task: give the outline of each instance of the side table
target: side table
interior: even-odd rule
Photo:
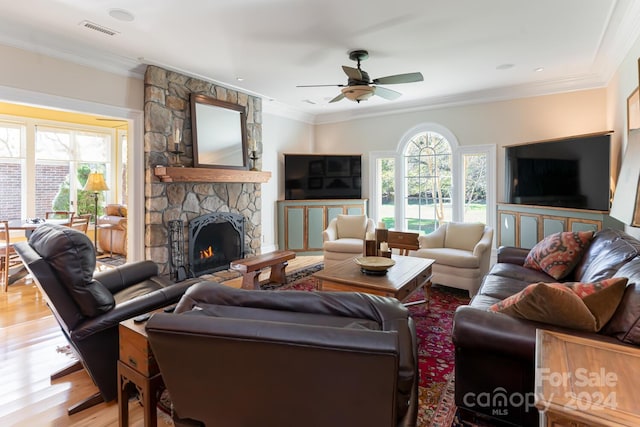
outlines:
[[[557,427],[571,426],[576,427],[627,426],[640,426],[640,402],[637,398],[637,376],[640,371],[640,349],[634,347],[544,330],[538,330],[536,340],[536,390],[535,403],[541,414],[541,425]]]
[[[164,383],[158,367],[148,342],[145,326],[146,322],[136,324],[131,318],[120,323],[119,328],[118,391],[119,419],[119,427],[129,426],[128,401],[134,391],[138,393],[144,409],[144,427],[157,426],[157,405],[160,394],[164,388]]]

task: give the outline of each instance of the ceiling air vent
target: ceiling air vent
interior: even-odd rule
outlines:
[[[88,21],[85,20],[80,23],[81,26],[85,28],[105,34],[111,36],[117,35],[119,33],[116,31],[108,28],[92,22]]]

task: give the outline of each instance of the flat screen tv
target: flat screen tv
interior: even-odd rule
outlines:
[[[284,165],[285,199],[290,200],[319,199],[361,199],[361,155],[330,155],[308,154],[284,154]]]
[[[611,198],[610,185],[610,134],[598,134],[545,142],[520,145],[507,147],[505,154],[506,199],[508,203],[517,204],[547,206],[604,211],[609,211]]]

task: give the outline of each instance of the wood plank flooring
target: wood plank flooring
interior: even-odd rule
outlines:
[[[68,407],[95,393],[97,389],[86,372],[81,370],[54,381],[50,381],[50,375],[70,364],[74,359],[56,350],[66,347],[67,342],[58,325],[36,287],[27,277],[11,285],[6,293],[0,293],[0,426],[18,426],[23,427],[44,426],[87,426],[95,427],[118,426],[118,406],[116,402],[103,403],[71,416],[66,415]],[[290,261],[286,272],[291,272],[322,261],[322,256],[305,257],[301,256]],[[134,399],[129,402],[130,426],[143,427],[143,414],[141,405]],[[162,427],[173,425],[166,415],[159,413],[158,425]],[[241,277],[225,283],[239,288]],[[261,281],[269,277],[268,269],[260,275]]]

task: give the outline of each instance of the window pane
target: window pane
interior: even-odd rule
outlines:
[[[36,142],[35,146],[36,152],[36,159],[49,160],[72,160],[71,133],[68,131],[49,128],[37,127],[36,130]]]
[[[70,210],[70,198],[69,163],[52,163],[38,162],[36,165],[36,186],[35,190],[36,198],[36,217],[45,218],[45,212],[55,210]]]
[[[395,228],[395,159],[391,158],[377,159],[377,166],[378,172],[376,176],[378,177],[379,198],[376,202],[378,205],[378,211],[380,214],[380,220],[384,222],[387,229]]]
[[[403,229],[425,233],[431,233],[442,221],[451,221],[452,217],[451,195],[452,171],[451,165],[452,161],[451,150],[448,142],[441,135],[431,132],[424,132],[413,137],[405,152],[405,195],[404,206],[405,216]]]
[[[466,222],[481,222],[486,224],[488,222],[487,211],[487,154],[466,154],[463,156],[464,174],[464,181],[463,185],[464,193],[464,207],[463,220]]]
[[[77,190],[77,214],[85,214],[90,213],[94,214],[96,202],[95,197],[93,192],[83,190],[89,175],[92,172],[98,172],[103,174],[105,179],[107,186],[111,188],[111,181],[107,171],[108,169],[107,164],[103,163],[80,163],[77,168],[77,177],[78,181]],[[104,214],[104,210],[107,191],[98,192],[98,217]]]
[[[20,125],[16,125],[11,123],[0,123],[0,177],[1,175],[0,186],[0,216],[1,219],[19,219],[24,217],[22,210],[22,184],[24,165],[22,146],[22,137],[24,128]]]
[[[121,162],[121,168],[120,172],[121,184],[120,198],[119,203],[123,204],[127,204],[127,194],[128,196],[127,186],[127,134],[123,132],[120,139],[121,145],[120,144],[121,149],[120,152],[122,161]]]
[[[21,158],[21,128],[17,126],[13,126],[9,124],[0,124],[0,158]]]
[[[88,132],[75,132],[76,144],[76,160],[87,161],[98,161],[105,162],[109,160],[110,156],[110,136],[105,134],[92,133]]]

